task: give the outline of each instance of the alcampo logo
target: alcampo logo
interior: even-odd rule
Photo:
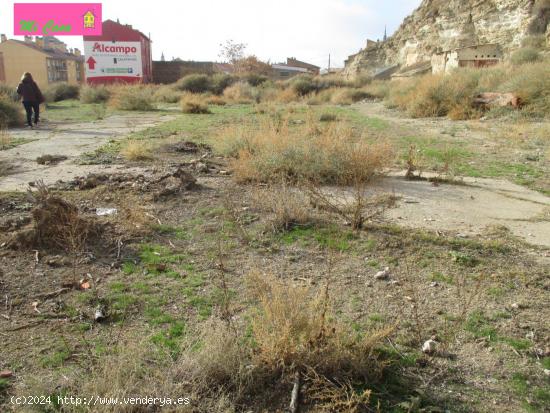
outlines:
[[[95,42],[93,47],[93,51],[94,53],[98,52],[103,53],[123,53],[125,54],[134,53],[138,52],[136,47],[122,46],[109,46],[102,44],[98,42]]]

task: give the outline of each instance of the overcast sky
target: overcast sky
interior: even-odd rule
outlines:
[[[120,23],[131,24],[146,34],[150,34],[153,41],[153,59],[158,60],[163,52],[167,60],[177,57],[187,60],[219,60],[219,44],[228,39],[248,44],[247,52],[267,61],[280,62],[291,56],[326,68],[330,52],[333,66],[342,66],[345,59],[363,47],[367,37],[374,40],[382,38],[385,24],[390,35],[396,29],[404,18],[420,5],[421,0],[279,0],[275,1],[253,0],[178,0],[103,0],[103,19],[120,19]],[[13,0],[0,0],[0,32],[13,38]],[[61,39],[71,47],[83,48],[81,37],[62,36]],[[33,0],[32,3],[71,2],[66,0]]]

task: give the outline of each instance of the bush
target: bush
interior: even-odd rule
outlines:
[[[193,93],[204,93],[210,90],[212,84],[211,79],[208,75],[202,74],[190,74],[180,79],[176,84],[176,88],[182,91],[187,91]]]
[[[155,91],[153,95],[153,99],[157,102],[166,103],[176,103],[180,101],[181,97],[181,93],[171,86],[159,86]]]
[[[80,87],[76,85],[72,85],[67,83],[58,83],[51,86],[45,91],[44,96],[47,102],[55,102],[72,99],[76,99],[79,97]]]
[[[518,50],[512,54],[511,59],[512,64],[517,65],[522,65],[528,63],[533,63],[539,61],[541,58],[539,51],[533,48],[527,47]]]
[[[231,86],[236,80],[235,78],[227,74],[219,73],[213,75],[211,79],[211,83],[209,89],[213,94],[217,95],[221,95],[227,87]]]
[[[132,161],[143,161],[152,159],[152,149],[150,144],[142,140],[128,140],[124,145],[121,150],[121,155],[126,159]]]
[[[23,118],[22,106],[20,103],[14,102],[12,98],[4,94],[0,94],[0,128],[4,128],[10,126],[17,126],[23,124]]]
[[[150,111],[155,109],[152,103],[153,99],[152,90],[148,87],[141,85],[124,85],[115,88],[110,102],[116,109],[132,111]]]
[[[318,86],[311,77],[307,76],[299,76],[291,80],[291,86],[298,96],[305,96],[309,94],[318,90]]]
[[[366,182],[389,163],[392,155],[392,149],[385,143],[369,144],[363,137],[359,136],[351,129],[337,123],[324,128],[312,122],[290,128],[288,123],[269,119],[257,126],[230,127],[224,130],[211,143],[218,152],[233,158],[232,165],[234,176],[239,182],[280,182],[281,177],[292,181],[308,180],[323,184],[339,184],[346,185],[359,182]]]
[[[182,96],[181,101],[181,106],[183,113],[192,114],[209,114],[211,113],[208,107],[208,105],[201,96],[191,93],[187,93]]]
[[[0,84],[0,96],[4,96],[15,102],[19,100],[19,96],[18,95],[15,87],[12,87],[4,84]]]
[[[102,103],[107,102],[110,98],[111,94],[110,90],[106,87],[102,85],[96,86],[83,86],[80,91],[80,101],[83,103]]]
[[[235,103],[245,104],[249,103],[258,102],[260,99],[260,94],[257,88],[253,87],[247,83],[241,81],[227,88],[224,92],[224,98]]]

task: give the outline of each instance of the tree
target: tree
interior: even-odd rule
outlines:
[[[235,64],[240,60],[244,58],[244,53],[247,45],[243,43],[237,43],[232,40],[228,40],[224,43],[220,44],[220,48],[221,48],[219,56],[230,63]]]

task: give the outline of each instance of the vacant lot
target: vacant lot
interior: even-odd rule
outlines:
[[[550,311],[548,307],[550,252],[550,123],[542,122],[449,121],[442,119],[408,119],[376,102],[350,106],[289,104],[210,106],[210,114],[181,114],[172,107],[138,116],[119,111],[93,118],[94,106],[70,101],[46,113],[44,129],[25,133],[15,130],[0,158],[7,164],[0,179],[0,349],[0,370],[12,373],[0,379],[0,411],[151,411],[128,406],[25,406],[10,405],[10,396],[137,396],[190,397],[190,404],[164,410],[198,412],[272,412],[288,410],[296,375],[301,378],[301,411],[490,412],[544,412],[550,402]],[[37,183],[29,200],[24,182],[43,178],[48,189]],[[423,344],[432,339],[436,350],[424,354]],[[43,154],[54,157],[42,165],[32,161]]]

